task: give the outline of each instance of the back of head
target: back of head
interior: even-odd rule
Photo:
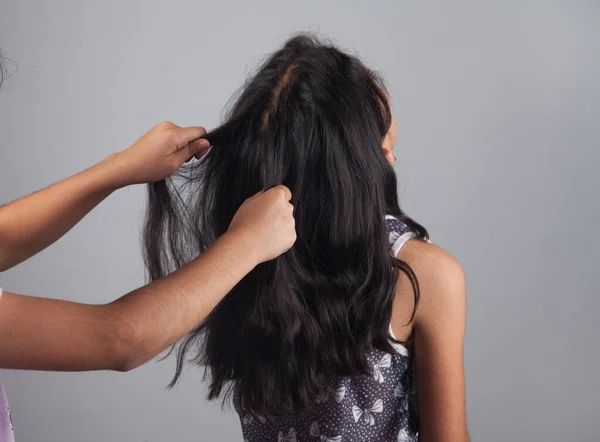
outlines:
[[[390,125],[391,116],[387,95],[381,81],[356,58],[304,35],[293,38],[269,58],[246,84],[226,117],[225,123],[207,135],[213,147],[201,161],[189,164],[177,177],[152,185],[146,229],[146,258],[151,278],[156,279],[194,258],[227,229],[240,203],[260,190],[282,183],[292,190],[298,239],[292,250],[273,261],[260,265],[239,283],[204,321],[179,347],[176,382],[188,350],[197,349],[196,362],[207,367],[211,380],[209,398],[233,392],[237,408],[267,416],[306,410],[310,401],[322,393],[330,377],[367,373],[366,351],[373,346],[390,352],[389,327],[398,269],[412,273],[390,255],[384,215],[397,215],[424,236],[426,231],[403,215],[398,205],[395,174],[382,151],[381,142]]]

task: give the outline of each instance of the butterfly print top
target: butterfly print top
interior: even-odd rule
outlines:
[[[369,376],[339,377],[322,396],[316,399],[310,411],[303,415],[291,414],[280,418],[274,423],[260,416],[240,415],[244,440],[246,442],[418,442],[417,427],[416,391],[413,373],[414,368],[409,358],[409,348],[392,342],[396,353],[390,354],[374,348],[369,351],[367,359],[372,372]],[[416,236],[405,224],[393,217],[387,216],[386,221],[391,249],[394,257],[407,240]]]

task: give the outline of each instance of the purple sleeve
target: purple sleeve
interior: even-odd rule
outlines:
[[[4,389],[0,379],[0,442],[14,442],[14,436],[10,414],[10,410]]]

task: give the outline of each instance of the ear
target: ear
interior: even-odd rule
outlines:
[[[392,149],[388,148],[385,143],[384,143],[382,147],[384,154],[390,165],[393,165],[396,161],[396,157],[393,152]]]

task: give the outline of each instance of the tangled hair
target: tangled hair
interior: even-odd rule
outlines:
[[[330,377],[353,376],[368,373],[366,354],[372,346],[391,353],[389,327],[399,271],[407,275],[414,289],[415,309],[419,298],[418,281],[409,266],[391,256],[384,215],[393,214],[413,229],[420,237],[427,238],[426,230],[406,216],[399,207],[395,174],[382,151],[382,141],[392,122],[386,91],[380,79],[356,58],[310,36],[302,35],[290,39],[281,49],[273,53],[245,85],[221,126],[206,135],[212,147],[202,160],[188,164],[175,176],[149,186],[149,202],[144,234],[146,263],[150,278],[156,280],[195,258],[226,230],[242,201],[259,191],[282,183],[292,190],[298,240],[288,253],[254,268],[217,306],[209,316],[178,345],[176,373],[171,386],[179,380],[185,360],[206,367],[210,379],[209,398],[232,398],[236,409],[272,417],[287,413],[308,411],[310,401],[323,392]]]

